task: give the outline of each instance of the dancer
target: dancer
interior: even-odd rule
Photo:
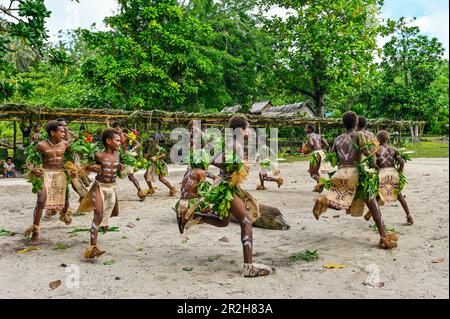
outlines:
[[[366,145],[368,145],[368,149],[369,153],[373,155],[374,154],[378,151],[379,143],[377,139],[377,136],[372,132],[368,130],[366,130],[367,123],[366,119],[362,116],[358,116],[358,122],[357,131],[361,133],[365,140]]]
[[[258,146],[259,144],[258,152],[256,160],[260,167],[259,174],[260,185],[257,186],[256,190],[265,190],[267,189],[264,184],[265,181],[277,183],[278,189],[283,185],[284,181],[282,177],[275,177],[269,176],[269,172],[272,172],[274,176],[280,176],[280,169],[276,168],[274,162],[268,158],[269,154],[273,156],[273,154],[268,146],[263,141],[259,141]]]
[[[118,131],[120,136],[121,146],[121,148],[124,153],[129,152],[135,152],[140,145],[141,144],[137,144],[129,151],[128,148],[128,135],[123,131],[123,127],[122,123],[118,122],[114,122],[112,125],[112,128]],[[138,192],[137,195],[141,201],[145,200],[147,192],[143,191],[140,186],[139,182],[133,172],[134,168],[128,168],[125,170],[129,173],[127,173],[128,178],[133,184],[136,188]]]
[[[305,129],[305,132],[307,136],[307,141],[303,147],[303,154],[311,154],[308,173],[309,171],[310,175],[317,183],[312,191],[321,193],[323,191],[324,185],[320,182],[320,178],[327,175],[331,167],[330,163],[325,160],[325,154],[323,150],[328,150],[329,146],[328,142],[319,134],[315,132],[315,128],[313,124],[308,124]]]
[[[321,214],[325,212],[328,207],[337,210],[343,209],[350,210],[352,205],[356,199],[363,199],[372,214],[380,235],[379,247],[385,249],[390,249],[396,247],[397,237],[395,234],[386,234],[384,225],[380,211],[374,197],[370,198],[369,194],[356,194],[362,189],[357,187],[361,185],[359,168],[362,154],[368,157],[369,153],[364,143],[364,139],[360,133],[356,132],[356,128],[358,120],[356,113],[352,112],[346,112],[342,118],[343,124],[347,132],[337,137],[331,151],[337,153],[338,159],[338,169],[331,178],[331,188],[327,196],[317,197],[313,210],[314,216],[318,220]]]
[[[383,204],[387,202],[394,202],[399,201],[406,214],[406,222],[411,225],[414,224],[414,220],[411,214],[405,197],[401,192],[406,180],[403,173],[405,162],[398,150],[388,145],[389,137],[389,132],[382,130],[377,134],[378,141],[380,145],[379,149],[376,155],[376,164],[379,169],[379,187],[378,191],[379,197],[379,203]],[[369,211],[365,216],[365,219],[368,220],[373,216]]]
[[[259,216],[259,209],[257,204],[253,205],[256,210],[252,215],[246,208],[246,204],[250,201],[256,202],[250,195],[238,186],[247,178],[249,168],[248,163],[240,158],[243,153],[244,147],[238,139],[235,139],[232,146],[228,146],[231,153],[231,157],[228,156],[227,151],[223,152],[219,157],[214,160],[213,165],[217,167],[221,170],[221,180],[217,182],[215,186],[208,191],[204,193],[204,199],[200,200],[196,205],[209,206],[212,213],[206,214],[201,214],[200,219],[196,221],[192,219],[200,218],[191,212],[197,207],[194,206],[188,209],[178,210],[177,217],[180,232],[183,233],[188,223],[206,223],[218,227],[224,227],[228,226],[231,214],[241,226],[241,238],[243,249],[244,260],[242,276],[247,277],[253,277],[266,276],[271,274],[271,269],[267,266],[254,263],[252,259],[253,239],[253,228],[252,224]],[[182,187],[182,199],[188,199],[196,195],[193,191],[199,181],[203,181],[205,177],[203,173],[197,171],[187,175]],[[229,127],[243,137],[248,137],[249,133],[249,124],[246,117],[241,115],[235,115],[230,119]]]
[[[108,230],[109,221],[110,217],[118,216],[119,212],[118,199],[116,189],[116,178],[119,170],[123,170],[126,168],[120,162],[119,152],[121,145],[119,132],[113,129],[109,128],[103,131],[102,136],[102,141],[105,148],[103,152],[96,153],[95,158],[95,164],[88,166],[87,170],[97,173],[94,183],[88,193],[82,201],[78,210],[80,212],[89,212],[94,211],[94,217],[91,225],[90,238],[90,245],[82,255],[88,259],[96,258],[105,253],[97,243],[98,232],[101,227],[105,234]]]
[[[68,202],[66,197],[67,189],[67,176],[64,167],[64,155],[68,148],[68,143],[64,140],[65,130],[63,126],[57,121],[49,121],[46,126],[46,131],[48,135],[48,139],[40,142],[35,146],[36,150],[42,157],[43,167],[41,168],[31,163],[28,163],[29,174],[33,175],[39,179],[43,179],[42,188],[36,189],[37,193],[37,202],[33,214],[33,225],[25,231],[25,236],[32,235],[29,245],[37,245],[41,242],[39,238],[40,222],[43,209],[55,210],[60,212],[60,220],[69,225],[72,220],[68,208]],[[76,171],[71,170],[69,174],[72,178],[76,177]]]
[[[167,153],[163,147],[159,146],[157,142],[154,138],[150,137],[148,140],[148,150],[145,155],[149,161],[147,170],[144,175],[146,181],[149,188],[148,193],[150,195],[155,193],[155,189],[153,187],[152,182],[155,182],[157,176],[159,181],[169,188],[169,196],[176,196],[177,190],[166,178],[168,175],[168,168],[166,163],[163,159],[167,158]]]

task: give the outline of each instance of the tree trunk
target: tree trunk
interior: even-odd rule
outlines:
[[[416,124],[414,129],[415,141],[416,143],[420,143],[419,132],[419,124]]]

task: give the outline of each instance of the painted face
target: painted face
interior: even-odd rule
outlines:
[[[51,132],[51,136],[58,142],[60,142],[63,138],[64,140],[65,134],[65,128],[62,126],[58,126],[58,128],[56,132],[54,131]]]
[[[116,134],[114,134],[114,137],[110,139],[107,139],[107,145],[108,145],[115,151],[119,151],[120,147],[121,147],[120,136]]]

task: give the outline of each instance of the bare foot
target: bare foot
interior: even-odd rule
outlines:
[[[242,276],[245,277],[261,277],[270,275],[272,272],[271,268],[265,265],[261,264],[257,264],[251,263],[253,264],[245,264],[244,263]]]
[[[188,208],[186,207],[177,208],[179,209],[177,210],[179,211],[175,210],[176,214],[178,227],[181,235],[182,233],[183,235],[185,228],[185,227],[188,221],[185,216],[188,211]]]
[[[89,246],[85,252],[84,255],[85,258],[90,259],[97,258],[104,254],[106,252],[102,250],[101,250],[95,245],[93,246]]]
[[[70,212],[65,212],[67,213],[61,213],[60,216],[60,220],[66,224],[66,225],[70,225],[72,223],[72,219],[71,214]]]
[[[57,214],[58,213],[54,210],[48,209],[45,212],[45,218],[49,218],[48,219],[53,217],[53,216]]]
[[[260,185],[259,186],[258,185],[256,189],[259,190],[264,190],[268,189],[264,186]]]
[[[33,233],[32,238],[28,241],[28,245],[33,246],[37,246],[41,244],[41,242],[39,238],[39,234],[37,233]]]
[[[407,215],[407,221],[406,219],[407,224],[412,225],[414,224],[414,220],[412,216],[411,215]]]
[[[381,238],[380,237],[379,246],[382,249],[387,249],[385,250],[391,249],[397,247],[397,243],[398,237],[396,234],[387,234],[385,237]]]
[[[318,183],[318,185],[317,183],[313,190],[313,192],[322,193],[324,189],[324,186],[326,185],[322,184]]]
[[[104,232],[106,234],[109,230],[109,226],[102,226],[99,228],[103,230],[103,234]]]
[[[177,193],[177,189],[174,187],[173,187],[170,189],[169,196],[175,196]]]
[[[364,215],[364,219],[367,221],[369,221],[372,217],[372,213],[369,211]]]
[[[147,192],[145,191],[138,191],[137,195],[140,201],[144,201],[146,197]]]
[[[326,211],[327,207],[327,201],[326,197],[319,197],[321,198],[317,198],[313,209],[313,214],[317,221],[318,220],[319,220],[321,214]]]
[[[278,186],[279,189],[283,184],[284,182],[283,178],[277,178],[276,182]]]

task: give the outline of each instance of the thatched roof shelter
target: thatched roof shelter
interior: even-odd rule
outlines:
[[[238,104],[237,105],[229,107],[226,107],[221,110],[221,113],[237,113],[242,109],[242,105]]]
[[[301,116],[307,118],[318,118],[311,109],[310,106],[310,102],[301,102],[297,103],[280,106],[274,106],[266,108],[262,111],[262,115],[271,116],[291,116],[296,115]]]
[[[273,106],[272,102],[270,100],[268,101],[258,102],[253,104],[250,110],[250,114],[262,114],[263,111],[268,108]]]

